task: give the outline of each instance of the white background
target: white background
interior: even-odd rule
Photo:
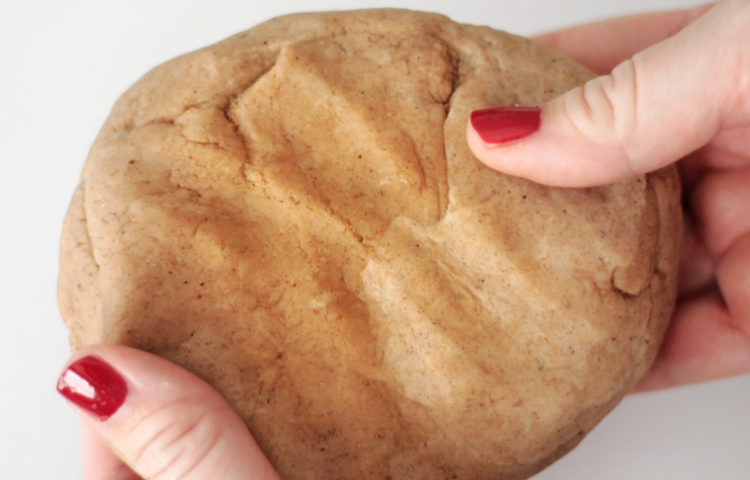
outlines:
[[[696,5],[693,0],[463,0],[317,1],[189,0],[67,1],[61,0],[3,1],[0,13],[0,479],[81,479],[77,418],[55,391],[56,376],[68,355],[67,336],[55,302],[58,244],[63,217],[91,142],[117,96],[151,67],[179,54],[207,45],[276,15],[300,11],[392,6],[441,12],[461,22],[483,24],[526,35],[611,16]],[[571,454],[538,476],[538,480],[573,479],[746,480],[750,478],[750,377],[746,376],[668,391],[629,397]]]

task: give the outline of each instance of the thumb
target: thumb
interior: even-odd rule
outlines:
[[[616,67],[610,75],[596,78],[538,108],[520,108],[492,109],[474,112],[467,128],[468,144],[477,158],[494,169],[554,186],[583,187],[609,183],[664,167],[706,144],[722,129],[728,129],[747,121],[750,111],[750,58],[747,47],[750,43],[750,3],[746,0],[730,0],[718,4],[679,33],[643,51]]]
[[[95,345],[81,349],[73,355],[58,381],[58,390],[80,413],[86,426],[94,430],[133,471],[144,478],[164,480],[202,480],[207,478],[236,479],[279,479],[240,418],[217,392],[202,380],[176,365],[155,355],[124,346],[108,345]]]

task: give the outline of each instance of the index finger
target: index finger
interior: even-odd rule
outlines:
[[[638,15],[607,20],[575,27],[535,37],[536,41],[550,48],[570,57],[598,74],[609,74],[614,67],[641,51],[674,35],[712,8],[715,4],[709,4],[691,9]]]

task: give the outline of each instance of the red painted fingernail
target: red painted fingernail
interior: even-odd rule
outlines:
[[[59,393],[76,405],[88,411],[101,420],[105,420],[112,416],[122,405],[126,399],[128,391],[127,384],[123,377],[107,363],[97,357],[89,356],[80,359],[69,366],[61,375],[58,380],[57,389]]]
[[[473,111],[471,115],[471,122],[473,127],[486,144],[501,144],[524,138],[539,130],[541,121],[541,109],[537,107],[503,107]]]

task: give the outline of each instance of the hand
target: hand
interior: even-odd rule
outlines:
[[[144,478],[155,480],[202,480],[216,478],[231,480],[280,480],[278,476],[253,439],[245,424],[216,391],[200,379],[176,365],[157,356],[128,347],[112,345],[95,345],[81,349],[73,355],[58,381],[58,389],[81,414],[83,431],[84,480],[134,480]]]
[[[474,117],[467,128],[468,142],[477,158],[493,168],[542,183],[566,187],[583,187],[603,184],[642,174],[678,162],[687,203],[686,236],[680,274],[680,294],[673,318],[653,368],[641,381],[637,390],[662,388],[750,372],[750,47],[750,0],[729,0],[691,10],[618,19],[539,37],[538,41],[573,58],[603,75],[540,107],[506,114],[502,108]]]

